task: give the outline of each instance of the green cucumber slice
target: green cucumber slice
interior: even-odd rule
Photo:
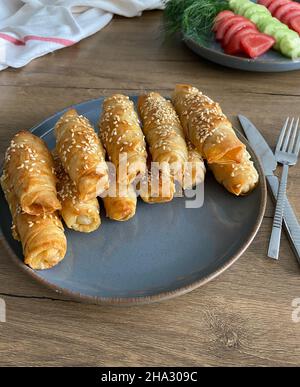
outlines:
[[[272,19],[269,15],[259,14],[257,15],[260,15],[260,18],[256,23],[257,26],[260,31],[263,31],[265,27],[269,24]]]
[[[263,18],[261,17],[265,17],[265,15],[260,13],[256,13],[258,14],[251,15],[251,17],[249,17],[249,21],[250,20],[255,24],[259,23],[259,21]]]
[[[264,22],[261,26],[264,33],[269,33],[265,31],[269,30],[269,31],[273,30],[273,33],[271,34],[275,33],[276,30],[281,30],[283,29],[287,31],[288,33],[289,29],[286,25],[285,25],[280,22],[280,21],[275,18],[270,18],[269,22],[264,25],[263,26]]]
[[[246,11],[256,5],[252,3],[247,1],[248,2],[242,2],[244,3],[240,4],[236,12],[241,15],[245,15]]]
[[[276,23],[271,23],[267,25],[266,26],[263,30],[263,33],[276,37],[275,36],[276,31],[278,31],[279,26],[274,24]]]
[[[271,14],[267,8],[263,6],[253,4],[253,6],[248,8],[244,14],[244,15],[246,18],[250,18],[252,15],[260,13],[263,14],[267,15],[271,15]]]
[[[279,47],[281,52],[285,55],[291,58],[295,58],[294,57],[297,53],[299,50],[300,44],[300,40],[299,35],[297,38],[291,39],[290,36],[284,36],[280,41]]]
[[[276,40],[276,42],[274,46],[274,48],[280,50],[280,43],[283,38],[287,36],[290,36],[291,39],[293,39],[297,37],[297,35],[294,31],[288,30],[285,28],[277,28],[274,33],[273,36]]]
[[[236,13],[238,11],[239,7],[241,4],[242,3],[246,3],[246,0],[229,0],[229,7]],[[248,0],[247,1],[248,3]]]
[[[300,48],[297,48],[299,49],[293,51],[292,56],[292,58],[293,60],[298,59],[300,58]]]
[[[229,5],[230,9],[234,11],[235,12],[236,12],[240,3],[240,1],[238,0],[229,0]]]

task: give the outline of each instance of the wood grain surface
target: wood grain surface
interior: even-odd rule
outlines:
[[[262,227],[252,245],[236,264],[218,278],[207,285],[181,297],[161,303],[134,307],[106,307],[83,304],[69,300],[37,284],[12,263],[0,241],[0,297],[5,300],[7,307],[7,323],[0,323],[0,366],[24,365],[67,366],[156,366],[161,365],[172,366],[232,366],[267,366],[300,365],[300,324],[292,321],[292,301],[300,296],[300,269],[284,234],[280,262],[272,262],[265,257],[271,228],[273,208],[270,199]],[[300,89],[300,72],[271,74],[250,73],[227,69],[201,59],[187,49],[180,39],[165,39],[163,34],[162,13],[158,11],[145,13],[141,18],[115,18],[110,25],[100,32],[76,45],[38,59],[20,70],[9,69],[0,73],[0,162],[12,135],[21,129],[28,129],[48,116],[69,105],[118,91],[134,95],[145,90],[158,90],[168,95],[177,82],[192,83],[222,104],[223,109],[238,127],[236,116],[239,112],[249,117],[262,131],[270,145],[274,146],[283,120],[288,115],[299,115]],[[299,218],[300,166],[291,168],[288,189],[289,198]]]

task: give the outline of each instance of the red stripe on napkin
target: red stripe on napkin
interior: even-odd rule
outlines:
[[[44,37],[32,35],[29,35],[24,37],[24,42],[30,41],[31,40],[35,40],[47,42],[52,42],[66,46],[69,46],[74,44],[77,42],[70,40],[61,38],[49,37]]]
[[[46,42],[51,42],[63,45],[64,46],[69,46],[74,44],[77,42],[70,40],[61,38],[51,37],[44,37],[32,35],[25,36],[22,41],[16,38],[15,38],[8,34],[2,33],[0,33],[0,38],[1,38],[19,46],[23,46],[25,45],[27,41],[36,40]]]
[[[0,33],[0,38],[1,38],[10,42],[16,45],[25,45],[25,42],[24,42],[9,35],[8,34]]]

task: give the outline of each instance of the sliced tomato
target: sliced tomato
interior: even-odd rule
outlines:
[[[236,33],[231,39],[227,46],[224,47],[225,54],[226,53],[230,55],[234,55],[238,54],[242,52],[241,41],[242,37],[247,36],[245,35],[252,34],[253,32],[253,28],[251,27],[246,27]]]
[[[299,15],[295,17],[290,21],[290,26],[294,31],[298,32],[299,35],[300,33],[300,15]]]
[[[273,16],[283,22],[283,20],[286,14],[287,13],[293,10],[296,10],[300,9],[300,4],[291,1],[288,3],[283,5],[274,12]]]
[[[263,54],[269,50],[275,43],[275,39],[272,37],[268,35],[260,33],[251,33],[241,38],[241,46],[245,53],[251,58],[255,58]]]
[[[241,30],[246,27],[252,28],[254,31],[258,32],[256,25],[249,20],[245,18],[244,17],[244,21],[241,21],[234,24],[227,30],[223,38],[222,44],[225,48],[227,46],[234,35],[240,30]]]
[[[259,0],[258,3],[259,4],[264,6],[268,8],[269,6],[274,0]]]
[[[218,26],[216,33],[216,39],[218,40],[222,40],[227,30],[233,25],[238,22],[243,21],[244,21],[245,18],[241,16],[236,16],[230,16],[223,21],[222,20]]]
[[[274,14],[278,9],[278,8],[291,2],[290,0],[274,0],[269,6],[268,8],[272,15],[274,16]]]
[[[218,24],[223,20],[231,16],[235,16],[235,15],[232,11],[226,10],[221,12],[216,16],[213,28],[213,31],[216,31],[218,27]]]
[[[290,11],[286,13],[285,13],[281,20],[282,22],[283,23],[289,26],[293,18],[298,17],[300,14],[300,9],[294,9]]]

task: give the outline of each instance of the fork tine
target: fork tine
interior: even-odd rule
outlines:
[[[284,142],[282,147],[282,151],[285,152],[287,151],[288,144],[289,144],[290,137],[294,122],[294,118],[292,118],[287,132],[285,134]]]
[[[294,154],[298,157],[298,156],[300,149],[300,130],[298,130],[298,133],[296,143]]]
[[[292,153],[294,148],[296,138],[298,130],[299,121],[299,117],[298,116],[296,123],[294,127],[292,136],[290,142],[288,150],[289,153]]]
[[[289,116],[286,120],[284,125],[281,130],[279,138],[277,144],[276,148],[276,152],[279,152],[281,148],[281,147],[285,134],[288,124],[289,120]]]

